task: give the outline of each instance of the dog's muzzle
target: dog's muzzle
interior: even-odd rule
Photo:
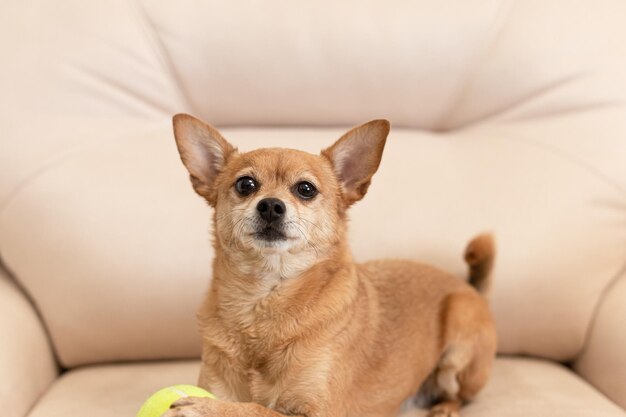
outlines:
[[[256,238],[268,241],[272,241],[283,240],[287,238],[283,230],[283,221],[286,210],[286,206],[280,199],[274,198],[266,198],[259,201],[256,207],[258,215],[262,221],[260,226],[255,235]]]

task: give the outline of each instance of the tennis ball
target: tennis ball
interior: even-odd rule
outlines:
[[[138,413],[136,417],[159,417],[169,409],[172,403],[181,398],[190,397],[205,397],[215,399],[215,396],[201,388],[190,385],[176,385],[161,389],[149,397],[144,403]]]

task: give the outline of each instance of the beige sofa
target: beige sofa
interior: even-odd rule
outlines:
[[[500,247],[492,301],[500,338],[500,354],[489,385],[463,416],[626,416],[626,4],[621,0],[578,2],[563,0],[367,2],[354,0],[303,2],[279,0],[241,2],[32,0],[0,4],[0,252],[3,264],[0,280],[0,405],[3,417],[132,416],[148,393],[172,383],[195,383],[200,345],[193,315],[210,279],[209,209],[193,193],[174,145],[169,118],[176,112],[188,112],[220,126],[228,139],[243,149],[285,145],[315,151],[335,140],[346,127],[375,118],[388,117],[394,125],[381,167],[365,200],[352,209],[351,238],[356,258],[403,257],[424,260],[463,276],[462,249],[470,237],[483,230],[494,230]]]

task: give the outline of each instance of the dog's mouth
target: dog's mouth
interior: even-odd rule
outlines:
[[[255,238],[266,241],[271,242],[275,241],[286,240],[287,236],[279,230],[271,226],[267,226],[262,229],[254,233]]]

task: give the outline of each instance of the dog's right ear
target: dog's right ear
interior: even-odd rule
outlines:
[[[178,114],[173,117],[173,125],[176,142],[181,159],[190,174],[190,178],[195,191],[206,199],[213,207],[216,202],[216,192],[214,185],[216,178],[223,170],[230,155],[236,152],[236,148],[226,141],[217,130],[208,124],[187,114]]]

